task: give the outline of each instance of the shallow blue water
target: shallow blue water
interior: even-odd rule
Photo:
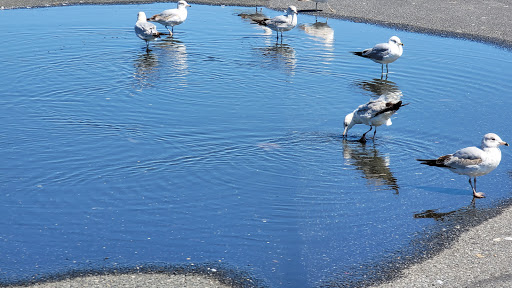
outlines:
[[[150,15],[175,5],[162,3],[149,5],[85,6],[0,11],[1,30],[0,113],[2,120],[0,135],[1,178],[0,183],[0,278],[3,283],[72,269],[160,263],[189,265],[213,262],[245,271],[272,287],[313,287],[338,275],[353,273],[361,265],[374,262],[405,247],[424,230],[440,224],[433,219],[416,219],[413,215],[430,209],[442,212],[466,209],[472,200],[466,177],[418,164],[414,159],[443,155],[467,146],[478,145],[484,133],[495,132],[512,143],[512,133],[509,122],[512,61],[511,52],[479,43],[423,35],[330,19],[316,37],[313,16],[299,15],[299,27],[284,34],[283,44],[276,45],[274,36],[237,16],[245,8],[192,5],[187,22],[175,28],[175,37],[151,43],[151,52],[147,55],[144,42],[134,35],[133,28],[138,10]],[[349,142],[341,139],[344,116],[383,91],[401,94],[406,105],[392,118],[393,126],[378,128],[377,139],[364,145],[354,142],[368,128],[358,125],[349,132]],[[479,189],[489,197],[477,201],[475,209],[491,206],[511,196],[510,149],[504,148],[501,167],[479,179]],[[380,65],[348,53],[384,41],[397,34],[405,44],[404,56],[391,65],[388,80],[381,80]],[[277,11],[263,10],[269,16],[279,15]]]

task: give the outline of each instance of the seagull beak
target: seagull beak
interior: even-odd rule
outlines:
[[[509,144],[508,143],[503,141],[504,142],[500,142],[500,145],[509,146]]]
[[[191,5],[187,4],[188,7],[191,7]]]
[[[397,45],[404,46],[404,44],[402,43],[397,43],[399,44]]]

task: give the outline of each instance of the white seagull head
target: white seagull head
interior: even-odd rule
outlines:
[[[138,19],[137,21],[147,22],[146,21],[146,14],[143,12],[138,12]]]
[[[394,44],[398,46],[403,46],[403,44],[399,38],[400,37],[394,36],[392,36],[388,41],[389,44]]]
[[[509,144],[501,139],[497,134],[493,133],[489,133],[485,134],[482,140],[482,145],[481,143],[482,149],[487,148],[496,148],[502,145],[509,146]]]
[[[354,112],[347,114],[344,121],[344,129],[343,136],[345,136],[349,129],[351,129],[355,124],[353,120],[354,114]]]
[[[299,14],[298,13],[297,8],[294,6],[289,6],[287,10],[287,15]]]
[[[183,7],[183,8],[190,7],[192,6],[190,5],[184,0],[180,0],[179,2],[178,0],[177,6],[178,8]]]

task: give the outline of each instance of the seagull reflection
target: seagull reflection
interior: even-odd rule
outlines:
[[[134,78],[135,79],[139,90],[144,88],[156,86],[160,81],[160,75],[172,75],[175,82],[179,85],[185,85],[185,77],[188,73],[188,68],[187,53],[185,44],[180,41],[173,38],[165,38],[154,45],[160,49],[154,49],[153,53],[145,53],[138,56],[135,60],[134,67],[135,67]]]
[[[399,193],[399,187],[397,181],[389,167],[389,157],[380,155],[379,151],[374,146],[370,147],[366,145],[348,141],[344,139],[343,142],[343,156],[347,164],[355,167],[355,169],[361,171],[363,174],[363,178],[367,179],[369,183],[374,186],[385,186],[389,189],[395,191],[395,195]]]
[[[157,43],[157,46],[161,48],[161,52],[160,54],[165,61],[165,65],[169,65],[172,69],[173,74],[171,75],[178,76],[183,76],[188,74],[188,56],[186,46],[182,41],[171,38],[163,39]]]
[[[275,43],[277,44],[270,45],[266,47],[260,48],[254,48],[259,50],[266,59],[272,61],[262,61],[268,63],[272,65],[276,65],[278,68],[282,69],[287,73],[293,75],[296,67],[296,62],[297,62],[294,48],[287,44],[283,44]]]
[[[158,64],[158,59],[156,55],[152,53],[141,53],[135,60],[134,66],[135,68],[134,79],[135,79],[138,87],[140,87],[139,89],[150,87],[154,85],[153,83],[158,83],[158,73],[156,73],[156,68],[155,68]]]
[[[303,30],[306,34],[313,36],[315,40],[319,40],[323,42],[324,43],[326,47],[332,48],[333,47],[334,39],[334,31],[327,23],[327,19],[326,22],[320,22],[316,21],[315,23],[309,24],[303,24],[299,25],[299,29]]]
[[[363,81],[356,83],[356,87],[357,86],[368,92],[370,92],[372,97],[380,97],[384,95],[390,100],[394,100],[399,101],[402,96],[402,92],[398,86],[395,82],[384,79],[374,79],[370,81]]]

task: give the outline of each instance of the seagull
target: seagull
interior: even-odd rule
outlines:
[[[177,9],[171,9],[165,10],[159,14],[154,15],[150,18],[147,19],[147,21],[155,22],[159,23],[164,26],[169,32],[171,37],[173,34],[173,27],[177,25],[181,24],[186,20],[187,16],[187,7],[192,7],[186,1],[182,0],[177,2]],[[171,30],[168,29],[168,26],[171,26]]]
[[[271,19],[255,20],[256,23],[260,25],[265,26],[277,32],[277,41],[279,38],[279,31],[281,34],[282,39],[282,31],[289,31],[293,29],[297,24],[297,14],[298,14],[296,6],[289,6],[285,15],[277,16]]]
[[[156,39],[156,38],[160,38],[160,34],[157,30],[156,26],[154,24],[147,22],[145,13],[143,12],[138,12],[138,19],[136,23],[134,28],[135,32],[138,37],[146,42],[146,49],[149,53],[149,41],[152,41]]]
[[[352,128],[356,124],[364,124],[370,126],[370,129],[362,135],[358,142],[365,143],[366,141],[366,134],[372,130],[375,127],[373,138],[374,140],[376,132],[376,127],[380,126],[384,124],[388,126],[392,125],[390,117],[402,107],[409,104],[402,104],[402,100],[396,101],[388,101],[384,96],[360,106],[352,112],[346,115],[344,122],[344,128],[343,137],[346,137],[348,130]]]
[[[310,2],[314,2],[316,3],[315,10],[318,11],[319,11],[318,8],[318,3],[326,3],[328,7],[331,11],[331,12],[335,12],[335,10],[331,8],[328,2],[328,0],[298,0],[301,1]]]
[[[474,198],[483,198],[486,196],[481,192],[476,192],[476,177],[485,175],[496,169],[501,160],[501,151],[498,147],[502,145],[509,146],[508,142],[504,142],[496,133],[489,133],[484,135],[481,145],[481,149],[476,147],[469,147],[461,149],[452,154],[445,155],[435,159],[416,159],[423,164],[438,167],[449,168],[451,171],[460,175],[464,175],[469,176],[469,183],[472,189]],[[474,179],[474,185],[472,185],[471,180],[472,176]]]
[[[397,36],[392,36],[387,43],[381,43],[376,45],[372,48],[366,49],[360,52],[351,52],[355,55],[371,59],[375,62],[382,64],[382,73],[384,73],[383,68],[385,63],[386,65],[387,74],[389,72],[388,68],[388,64],[393,62],[397,60],[401,56],[403,52],[403,44]]]

